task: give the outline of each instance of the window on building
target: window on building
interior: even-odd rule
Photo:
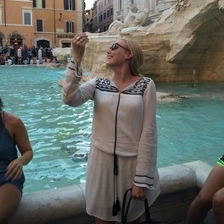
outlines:
[[[67,10],[75,10],[75,0],[64,0],[64,9]]]
[[[111,11],[110,15],[113,16],[113,8],[111,8],[110,11]]]
[[[48,48],[50,47],[50,42],[47,40],[38,40],[37,43],[38,48],[39,47]]]
[[[31,21],[32,16],[31,13],[33,12],[29,11],[23,11],[23,24],[26,25],[32,25],[32,19]]]
[[[117,9],[122,10],[122,0],[118,0],[118,6],[119,8]]]
[[[45,4],[45,0],[33,0],[33,7],[38,8],[45,8],[46,7]]]
[[[70,21],[67,21],[66,24],[66,32],[69,33],[74,33],[74,22]]]
[[[37,19],[36,22],[36,31],[39,32],[43,32],[43,20]]]
[[[100,22],[103,21],[103,17],[102,13],[99,17],[99,20]]]

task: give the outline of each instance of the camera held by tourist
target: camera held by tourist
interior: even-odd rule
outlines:
[[[31,145],[29,140],[27,131],[22,120],[18,117],[14,115],[3,110],[3,103],[0,97],[0,223],[4,223],[17,209],[20,203],[22,196],[23,186],[25,179],[23,171],[23,166],[27,164],[31,161],[33,157],[33,153]],[[17,153],[17,148],[21,154],[18,157]]]
[[[139,71],[143,63],[143,53],[140,47],[134,40],[128,39],[119,39],[110,46],[108,46],[106,62],[107,67],[111,68],[114,72],[112,78],[102,78],[96,77],[81,84],[82,72],[81,64],[85,51],[85,47],[89,40],[85,32],[77,35],[72,39],[73,57],[67,70],[63,85],[63,101],[67,104],[74,107],[80,106],[89,100],[93,100],[94,104],[94,109],[92,129],[91,146],[88,158],[88,164],[86,186],[86,208],[89,215],[94,216],[97,224],[121,222],[121,207],[124,193],[127,189],[132,188],[132,196],[134,200],[130,207],[129,222],[138,223],[137,220],[144,212],[144,207],[141,201],[147,198],[150,206],[155,200],[160,192],[159,177],[157,167],[157,141],[156,118],[156,89],[153,79],[140,75]]]

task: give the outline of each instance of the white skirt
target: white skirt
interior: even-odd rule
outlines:
[[[123,197],[126,190],[132,187],[135,174],[136,165],[137,157],[118,157],[118,165],[117,188],[117,195],[114,195],[115,191],[114,184],[114,175],[113,170],[114,158],[113,154],[109,154],[102,151],[92,146],[89,153],[88,160],[87,176],[86,185],[86,209],[88,214],[106,221],[112,221],[121,222],[121,211],[118,212],[116,216],[112,215],[113,202],[118,198],[120,202],[120,206],[122,207]],[[137,200],[132,200],[129,210],[128,217],[128,222],[135,220],[141,216],[144,212],[144,205],[143,201]],[[159,194],[160,191],[159,186],[159,177],[157,172],[155,176],[154,190],[149,189],[147,195],[149,206],[151,205]]]

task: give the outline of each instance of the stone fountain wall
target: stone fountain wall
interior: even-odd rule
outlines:
[[[87,215],[85,207],[86,207],[85,194],[85,184],[78,184],[56,189],[52,189],[24,194],[18,210],[13,215],[7,222],[9,224],[71,224],[75,223],[80,224],[93,224],[94,222],[93,218]],[[161,192],[159,196],[150,208],[152,217],[167,224],[182,223],[185,218],[189,207],[191,203],[204,183],[211,169],[209,165],[200,161],[186,163],[167,167],[158,168],[161,185]],[[209,224],[213,224],[210,221]]]
[[[144,65],[141,71],[143,75],[151,77],[156,81],[224,81],[224,0],[191,0],[187,1],[180,0],[179,3],[164,11],[160,18],[155,22],[148,26],[129,27],[115,30],[114,33],[110,30],[104,33],[94,34],[89,33],[90,42],[87,44],[85,56],[83,61],[84,71],[91,72],[91,76],[108,76],[112,72],[106,68],[105,63],[106,52],[111,44],[116,41],[119,37],[129,37],[134,39],[139,43],[143,50],[145,58]]]
[[[115,41],[120,36],[124,36],[136,39],[143,49],[145,57],[145,62],[142,71],[143,75],[152,77],[156,81],[192,81],[193,79],[207,81],[224,81],[224,10],[221,9],[224,5],[224,1],[210,0],[192,0],[183,8],[178,8],[174,6],[168,10],[164,11],[162,17],[156,22],[147,27],[134,27],[122,29],[119,35],[110,35],[111,37],[102,43],[99,37],[106,34],[99,34],[91,39],[86,51],[87,55],[84,61],[88,61],[88,69],[92,71],[92,75],[102,75],[108,71],[103,69],[104,59],[106,52],[111,40]],[[98,47],[93,56],[89,57],[90,51],[95,45],[95,41],[99,41]],[[91,70],[91,65],[93,69]]]

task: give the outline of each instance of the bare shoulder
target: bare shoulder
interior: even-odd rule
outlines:
[[[23,126],[23,123],[21,119],[17,116],[15,115],[4,111],[4,117],[5,125],[8,127],[13,128],[13,127],[17,128],[21,126],[22,124]]]

